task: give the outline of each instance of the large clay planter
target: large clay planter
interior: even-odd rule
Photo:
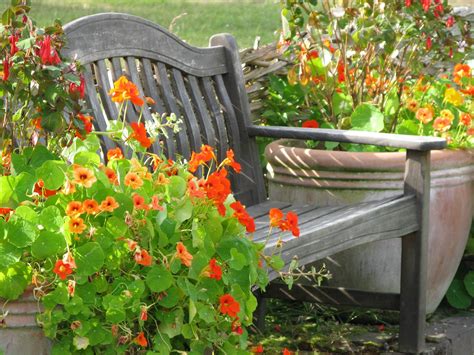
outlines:
[[[380,199],[387,197],[400,195],[403,191],[403,177],[405,154],[401,152],[389,153],[344,152],[307,149],[300,142],[288,140],[279,140],[268,145],[265,152],[268,163],[269,196],[274,200],[309,203],[325,206],[333,206]],[[469,236],[473,210],[474,150],[445,150],[432,152],[431,163],[430,230],[429,236],[427,296],[427,310],[430,314],[437,308],[456,272]],[[345,251],[324,261],[334,277],[328,282],[333,285],[370,291],[387,292],[399,292],[400,278],[400,239],[393,239],[361,246]]]
[[[6,316],[3,320],[3,324],[0,328],[0,352],[6,355],[46,355],[51,353],[51,342],[44,336],[42,329],[36,324],[36,315],[40,309],[38,301],[34,299],[32,288],[29,288],[18,300],[6,302],[0,299],[0,306]]]

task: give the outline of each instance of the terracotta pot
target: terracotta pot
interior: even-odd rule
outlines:
[[[18,300],[6,302],[0,299],[0,305],[6,315],[3,319],[3,325],[0,329],[0,352],[6,355],[46,355],[51,353],[51,343],[49,339],[45,337],[42,330],[38,325],[36,321],[36,314],[41,310],[40,305],[33,295],[33,287],[27,289],[23,295]]]
[[[403,190],[403,177],[405,153],[389,153],[347,152],[306,149],[301,141],[279,140],[268,145],[265,152],[268,163],[269,196],[274,200],[309,203],[325,206],[332,206],[380,199],[401,194]],[[432,164],[428,269],[427,311],[432,312],[437,308],[454,276],[462,256],[469,234],[473,210],[474,150],[445,150],[432,152],[431,160]],[[393,239],[360,246],[328,258],[325,262],[333,276],[330,284],[343,287],[382,292],[399,292],[401,243],[399,239]]]

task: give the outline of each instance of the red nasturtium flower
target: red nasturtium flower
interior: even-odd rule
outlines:
[[[176,246],[176,252],[175,256],[181,260],[181,263],[187,267],[190,267],[193,259],[193,257],[188,251],[186,247],[182,242],[178,242]]]
[[[77,84],[71,82],[69,85],[69,93],[73,96],[77,96],[81,98],[81,99],[84,98],[85,94],[85,80],[83,75],[81,73],[80,78],[80,82],[78,86]]]
[[[139,90],[135,84],[127,79],[125,76],[121,76],[115,83],[114,81],[114,86],[109,92],[110,97],[113,102],[121,103],[129,99],[133,104],[140,106],[144,105],[144,100],[140,98]]]
[[[240,304],[229,294],[223,294],[219,299],[220,304],[219,309],[222,314],[226,315],[226,314],[230,316],[232,318],[236,318],[238,313],[240,312]]]
[[[100,210],[106,212],[113,212],[117,207],[118,209],[119,205],[115,199],[111,196],[107,196],[101,203],[100,206]]]
[[[10,71],[10,65],[8,57],[3,60],[3,71],[0,71],[1,76],[3,81],[7,81],[9,77]]]
[[[81,185],[87,188],[89,188],[97,181],[95,176],[92,170],[82,167],[78,165],[74,165],[73,168],[74,172],[73,170],[74,183]]]
[[[201,190],[198,185],[198,183],[194,180],[189,180],[187,184],[187,190],[190,197],[195,198],[202,198],[206,196],[205,191]]]
[[[288,230],[292,232],[293,236],[298,237],[299,237],[300,233],[300,231],[298,225],[298,219],[297,215],[293,212],[288,212],[286,216],[286,220],[282,225],[282,230]]]
[[[47,65],[57,65],[62,62],[55,48],[51,46],[51,36],[47,35],[46,35],[43,40],[39,44],[40,48],[38,53],[40,57],[42,64]]]
[[[234,157],[234,153],[232,149],[229,149],[226,153],[226,158],[222,163],[223,165],[227,165],[233,168],[233,170],[237,173],[239,173],[241,170],[241,165],[235,161]]]
[[[139,333],[136,338],[134,338],[133,342],[143,347],[147,347],[148,343],[146,338],[144,334],[144,332],[139,332]]]
[[[469,65],[460,63],[455,65],[453,73],[453,81],[458,84],[460,84],[463,77],[469,78],[471,75],[471,69]]]
[[[212,258],[209,263],[209,278],[212,278],[218,281],[221,280],[222,276],[222,268],[217,264],[217,260],[214,258]]]
[[[113,169],[108,167],[104,167],[103,170],[107,177],[111,184],[112,183],[114,185],[119,185],[119,183],[117,175]]]
[[[252,233],[255,231],[255,224],[254,220],[248,213],[245,209],[245,207],[238,201],[237,201],[229,205],[234,210],[234,214],[232,215],[237,218],[240,223],[246,227],[247,232]]]
[[[319,128],[319,125],[317,121],[315,120],[307,120],[303,122],[302,127],[305,128]]]
[[[243,333],[243,329],[242,329],[240,321],[238,317],[236,319],[235,318],[231,324],[231,331],[239,335],[242,335]]]
[[[4,221],[8,221],[11,213],[13,212],[13,209],[5,207],[1,207],[3,208],[0,208],[0,216],[4,216],[2,217],[6,220]]]
[[[92,123],[93,119],[93,117],[88,115],[84,115],[79,113],[77,116],[78,120],[82,122],[84,127],[84,131],[88,134],[92,131],[93,127]],[[76,131],[76,136],[80,138],[80,139],[84,139],[85,137],[78,131]]]
[[[109,161],[115,159],[123,159],[124,157],[122,151],[120,147],[115,147],[117,148],[110,149],[107,153],[107,158]]]
[[[18,50],[17,44],[19,39],[20,38],[18,34],[13,34],[8,37],[8,38],[10,45],[10,56],[14,56]]]
[[[146,306],[142,306],[140,312],[140,320],[145,321],[147,321],[148,317],[147,311],[147,307]]]
[[[38,194],[43,197],[47,198],[56,194],[57,194],[58,191],[56,190],[49,190],[44,188],[44,183],[42,179],[39,179],[35,185],[34,186],[34,192]]]
[[[293,355],[293,352],[289,350],[286,348],[284,348],[282,352],[282,355]]]
[[[251,348],[250,351],[255,354],[259,353],[263,353],[264,349],[262,345],[263,344],[258,344],[258,345]]]
[[[147,132],[144,124],[142,123],[133,122],[130,125],[133,131],[130,137],[136,140],[145,148],[149,148],[152,144],[152,140],[147,136]]]
[[[227,170],[221,169],[210,174],[206,181],[202,184],[202,187],[206,193],[207,197],[213,201],[217,208],[221,216],[225,216],[226,210],[224,203],[228,196],[231,192],[231,186],[230,182],[227,177]]]
[[[150,266],[152,263],[152,256],[144,249],[142,249],[134,253],[134,258],[138,265],[139,264],[145,266]]]
[[[160,200],[158,196],[157,195],[153,195],[152,198],[151,207],[153,210],[162,211],[164,210],[163,206],[160,205]]]
[[[464,112],[460,114],[459,124],[462,125],[466,126],[470,126],[470,125],[472,121],[472,117],[469,113],[465,112]]]
[[[59,279],[65,280],[67,276],[68,275],[72,273],[73,271],[72,267],[68,263],[64,263],[63,260],[57,260],[53,269],[53,272],[59,276],[61,278]]]

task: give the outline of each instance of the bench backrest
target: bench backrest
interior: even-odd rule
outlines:
[[[174,113],[184,121],[179,132],[168,139],[160,137],[150,149],[155,153],[162,153],[158,140],[163,141],[163,154],[172,159],[179,155],[189,160],[192,151],[198,151],[203,143],[213,146],[220,160],[224,159],[227,150],[231,147],[242,166],[242,173],[231,177],[236,198],[249,206],[265,200],[265,191],[256,142],[248,136],[246,127],[250,124],[248,100],[246,95],[237,46],[233,37],[227,34],[212,36],[209,48],[197,48],[189,45],[156,24],[135,16],[115,13],[106,13],[81,18],[66,25],[67,45],[63,52],[66,56],[78,59],[85,67],[86,101],[95,118],[96,130],[106,130],[108,120],[116,119],[119,107],[109,99],[108,93],[113,84],[121,75],[125,75],[137,85],[142,95],[153,98],[155,103],[145,109],[143,115],[145,120],[151,120],[151,112]],[[137,110],[129,104],[127,115],[130,122],[138,120]],[[104,139],[102,143],[106,150],[114,147],[110,140]]]

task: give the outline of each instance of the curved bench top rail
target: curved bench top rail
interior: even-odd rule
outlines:
[[[134,57],[151,59],[168,64],[185,72],[197,76],[209,76],[227,73],[225,51],[222,46],[203,48],[194,47],[186,43],[160,26],[142,18],[126,14],[116,13],[102,13],[81,18],[66,24],[64,29],[68,39],[66,46],[62,51],[64,55],[77,59],[85,65],[105,58],[124,57]]]

